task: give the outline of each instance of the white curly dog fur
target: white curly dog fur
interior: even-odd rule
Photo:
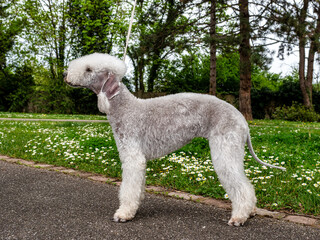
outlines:
[[[249,129],[246,121],[240,112],[231,105],[213,96],[193,93],[183,93],[145,100],[139,99],[132,95],[121,81],[126,71],[125,63],[117,58],[106,54],[95,53],[77,59],[70,62],[68,69],[64,74],[65,82],[71,86],[88,88],[94,91],[98,97],[98,107],[101,112],[106,113],[114,134],[122,165],[122,182],[119,195],[121,205],[114,215],[114,222],[124,222],[133,219],[144,196],[145,183],[146,161],[164,156],[182,147],[196,137],[203,137],[209,140],[213,165],[221,183],[232,201],[232,215],[228,225],[241,226],[255,210],[256,200],[254,188],[245,175],[243,166],[244,150],[246,141],[251,153],[258,162],[270,167],[282,168],[267,164],[259,160],[253,151],[250,139]]]

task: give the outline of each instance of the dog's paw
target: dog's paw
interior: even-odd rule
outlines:
[[[114,222],[123,223],[124,223],[133,219],[134,217],[134,215],[123,211],[120,209],[118,209],[114,215],[113,220]]]
[[[117,223],[127,223],[125,222],[130,221],[125,219],[119,218],[114,216],[113,221]]]
[[[237,226],[235,227],[243,226],[247,219],[248,218],[231,218],[228,223],[229,226]]]

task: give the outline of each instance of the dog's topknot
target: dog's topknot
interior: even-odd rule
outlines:
[[[121,78],[125,75],[126,71],[126,66],[124,62],[118,58],[107,54],[97,53],[92,53],[94,54],[87,55],[74,60],[70,62],[68,70],[70,72],[77,73],[87,71],[93,71],[98,72],[107,70],[107,71],[111,72]]]

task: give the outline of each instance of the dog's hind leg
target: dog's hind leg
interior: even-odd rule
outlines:
[[[146,161],[143,155],[134,150],[129,154],[119,154],[122,162],[122,181],[119,194],[120,206],[114,215],[114,222],[125,222],[133,219],[139,207],[141,201],[144,195],[145,176],[146,166]]]
[[[225,189],[232,203],[232,216],[228,223],[230,225],[238,226],[242,225],[255,210],[256,198],[254,189],[252,185],[245,175],[243,164],[244,150],[244,142],[236,134],[231,133],[220,136],[213,136],[209,141],[214,168],[222,185]]]

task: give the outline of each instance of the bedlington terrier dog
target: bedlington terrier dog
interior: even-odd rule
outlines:
[[[253,151],[247,122],[239,111],[231,105],[211,95],[188,93],[183,93],[150,99],[139,99],[132,95],[121,81],[126,71],[125,63],[117,58],[106,54],[95,53],[77,59],[70,62],[68,69],[64,74],[65,82],[71,86],[89,88],[98,95],[98,107],[101,112],[106,113],[114,135],[122,165],[122,182],[119,195],[120,206],[114,215],[114,222],[125,222],[133,219],[144,196],[145,184],[146,161],[161,157],[181,148],[196,137],[203,137],[209,140],[212,161],[215,170],[232,203],[232,216],[227,224],[237,226],[243,225],[248,218],[255,210],[256,200],[254,188],[246,176],[244,170],[244,149],[247,142],[251,154],[260,163],[270,167],[283,168],[267,164],[258,159]]]

